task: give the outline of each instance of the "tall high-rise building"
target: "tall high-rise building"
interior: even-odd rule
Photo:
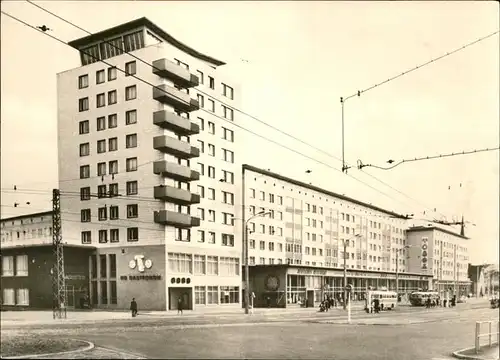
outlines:
[[[145,17],[73,41],[69,44],[81,52],[81,66],[58,74],[58,145],[63,241],[69,244],[81,244],[97,248],[90,258],[90,297],[94,306],[123,308],[135,297],[141,309],[176,309],[180,300],[185,309],[215,304],[239,306],[241,299],[241,243],[234,240],[241,226],[238,222],[240,166],[237,151],[238,135],[234,108],[238,108],[241,98],[240,88],[224,75],[223,62],[201,53],[175,39]]]

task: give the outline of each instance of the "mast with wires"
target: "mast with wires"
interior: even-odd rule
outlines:
[[[66,318],[66,293],[64,263],[64,252],[62,240],[61,225],[60,191],[59,189],[53,189],[53,200],[52,198],[53,205],[52,224],[53,232],[52,236],[53,244],[53,250],[55,258],[55,263],[52,269],[53,301],[53,318]]]

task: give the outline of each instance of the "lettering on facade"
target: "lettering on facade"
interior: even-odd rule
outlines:
[[[136,267],[139,272],[143,272],[146,270],[144,269],[149,269],[151,268],[153,264],[151,259],[145,259],[145,255],[136,255],[133,260],[130,260],[129,265],[130,269],[135,269]]]
[[[308,269],[301,268],[297,269],[297,274],[303,274],[320,275],[325,275],[327,274],[327,270],[313,269]]]
[[[159,275],[133,275],[125,276],[127,275],[123,276],[120,276],[120,280],[161,280],[163,276]]]
[[[422,237],[421,242],[421,269],[426,271],[428,268],[428,249],[428,238],[426,237]]]
[[[86,280],[86,276],[82,275],[65,275],[65,279],[68,280]]]

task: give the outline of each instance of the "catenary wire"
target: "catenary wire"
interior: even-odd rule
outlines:
[[[313,145],[272,125],[240,109],[234,107],[229,104],[221,102],[224,106],[231,108],[234,111],[238,112],[266,126],[299,142],[341,162],[344,162],[340,158]],[[72,26],[90,35],[93,35],[93,33],[45,8],[29,0],[25,0],[30,4]],[[417,200],[371,174],[363,172],[368,176],[413,201],[420,206],[428,209],[432,209]],[[104,40],[105,43],[115,48],[125,52],[125,53],[156,70],[160,70],[153,65],[128,51],[125,51],[109,41]],[[197,91],[207,96],[211,96],[211,95],[197,88]],[[351,164],[345,163],[349,166]]]
[[[277,142],[262,135],[258,134],[235,123],[211,112],[205,109],[201,108],[199,109],[207,113],[231,124],[254,135],[302,156],[332,169],[338,172],[342,172],[340,170],[323,162]],[[357,178],[351,175],[347,175],[362,184],[389,198],[407,206],[407,204],[387,194]],[[98,59],[97,57],[84,51],[78,50],[81,52],[96,59],[101,62],[126,74],[128,73],[124,70],[119,68],[103,60]],[[24,25],[33,29],[39,32],[35,27],[14,16],[2,11],[1,13],[19,22]],[[155,88],[166,93],[166,91],[135,75],[130,74],[130,76]],[[68,46],[71,46],[62,40],[45,32],[42,33],[53,39]],[[80,177],[75,179],[65,179],[59,181],[73,181],[80,180]],[[430,207],[425,207],[430,210]],[[168,95],[175,97],[171,94]]]

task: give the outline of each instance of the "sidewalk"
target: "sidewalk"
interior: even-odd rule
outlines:
[[[499,348],[498,344],[494,344],[492,347],[486,346],[482,347],[477,355],[474,347],[454,352],[453,355],[456,358],[462,359],[481,360],[499,360]]]

